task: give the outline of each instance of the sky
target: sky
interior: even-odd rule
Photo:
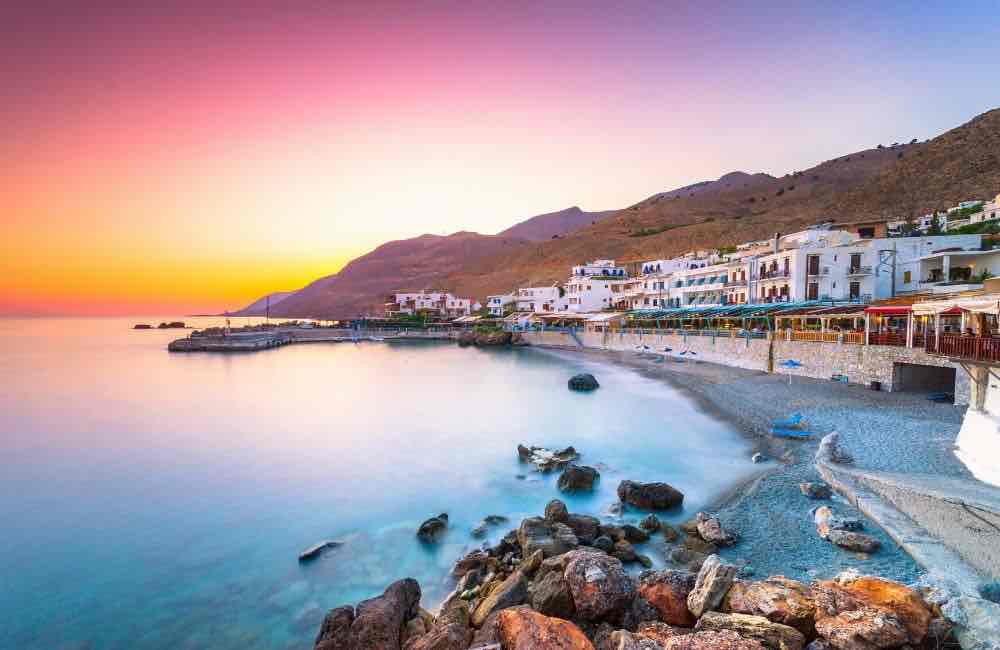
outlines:
[[[215,313],[241,306],[269,292],[298,288],[389,240],[467,230],[493,234],[529,216],[577,205],[589,210],[622,208],[658,192],[738,170],[782,174],[880,143],[932,137],[1000,104],[1000,2],[744,3],[424,2],[169,1],[150,3],[32,1],[5,3],[0,10],[0,204],[5,228],[0,244],[0,315]]]

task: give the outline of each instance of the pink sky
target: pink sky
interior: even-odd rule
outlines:
[[[997,104],[997,90],[967,91],[997,71],[997,39],[967,43],[966,29],[983,29],[971,7],[959,16],[895,12],[893,7],[817,10],[792,5],[743,12],[722,6],[679,9],[660,3],[634,3],[619,7],[468,3],[270,3],[160,3],[150,9],[41,2],[24,9],[0,9],[3,143],[0,153],[0,188],[7,234],[2,245],[0,313],[173,313],[234,308],[270,291],[297,288],[386,240],[466,229],[492,234],[528,216],[577,204],[591,210],[624,207],[654,193],[737,169],[783,173],[881,142],[929,137]],[[915,43],[912,34],[933,25],[933,32]]]

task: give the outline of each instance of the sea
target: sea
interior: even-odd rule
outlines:
[[[250,353],[169,353],[165,347],[184,330],[133,330],[133,323],[169,321],[178,317],[0,319],[0,649],[310,648],[327,610],[377,595],[393,580],[412,576],[421,583],[424,607],[432,610],[454,586],[447,574],[455,560],[484,543],[495,542],[525,516],[540,515],[550,498],[564,498],[571,511],[606,517],[620,480],[667,481],[685,493],[684,507],[664,517],[679,523],[753,473],[749,443],[730,425],[705,412],[675,388],[626,368],[584,355],[531,348],[461,348],[450,342],[417,341],[303,344]],[[541,474],[518,461],[517,444],[575,448],[602,476],[593,494],[566,496],[557,491],[555,474]],[[449,529],[437,545],[422,544],[414,535],[422,520],[447,512]],[[602,386],[590,394],[569,391],[566,380],[577,372],[593,372]],[[327,538],[343,543],[310,563],[299,563],[300,551]],[[510,523],[491,527],[485,541],[469,533],[487,514],[507,517]],[[662,566],[663,555],[653,542],[637,549]],[[195,328],[219,324],[218,318],[186,318]]]

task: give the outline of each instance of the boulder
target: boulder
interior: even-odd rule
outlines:
[[[718,553],[718,547],[713,543],[706,541],[695,535],[687,535],[682,542],[683,547],[690,550],[706,556]]]
[[[902,629],[902,640],[898,644],[907,643],[918,646],[923,640],[933,617],[927,605],[917,592],[899,583],[871,576],[849,576],[830,581],[823,581],[814,585],[813,591],[816,604],[816,628],[818,633],[829,641],[836,648],[846,647],[853,648],[850,644],[851,640],[865,639],[876,647],[893,647],[890,645],[877,645],[876,638],[886,643],[900,636]]]
[[[615,542],[611,555],[618,559],[624,563],[630,563],[638,561],[638,557],[631,543],[626,540],[620,540]]]
[[[781,576],[775,576],[759,582],[744,582],[738,581],[733,584],[722,604],[721,611],[729,613],[737,613],[763,616],[774,622],[793,627],[809,638],[815,635],[815,602],[811,588],[803,583]]]
[[[696,516],[697,524],[696,528],[699,536],[704,541],[720,546],[730,546],[734,544],[738,538],[735,534],[725,530],[717,517],[713,517],[700,512]]]
[[[549,573],[554,571],[562,574],[566,557],[565,554],[544,559],[535,574],[534,579],[536,581],[540,580],[546,576]]]
[[[350,606],[342,606],[329,611],[324,620],[314,645],[314,650],[350,650],[350,629],[354,619],[354,608]]]
[[[664,646],[668,640],[683,635],[691,634],[694,630],[684,627],[678,627],[658,621],[640,623],[636,629],[636,635],[656,641]]]
[[[579,455],[572,446],[559,450],[554,451],[542,447],[518,445],[517,451],[520,461],[533,464],[540,472],[548,472],[563,467],[579,458]]]
[[[416,534],[420,540],[429,543],[435,542],[441,537],[448,527],[448,517],[447,513],[442,513],[434,517],[429,518],[420,525]]]
[[[600,476],[597,470],[594,467],[578,465],[570,463],[565,468],[559,478],[557,484],[559,490],[565,492],[569,492],[592,491],[595,482]]]
[[[470,616],[467,603],[458,601],[442,611],[426,633],[417,637],[408,639],[402,650],[467,650],[472,640],[473,633],[469,626]]]
[[[602,646],[601,650],[662,650],[663,646],[658,641],[632,633],[626,630],[617,630],[612,633],[607,642]]]
[[[821,483],[805,482],[798,484],[803,495],[816,500],[831,498],[832,492],[829,486]]]
[[[475,630],[473,638],[469,648],[499,647],[499,633],[497,627],[497,619],[501,611],[510,611],[508,610],[495,611],[489,616],[478,630]]]
[[[588,515],[572,514],[567,517],[565,524],[572,529],[580,544],[588,545],[592,545],[598,536],[600,536],[600,520],[595,517]]]
[[[634,596],[635,590],[631,580],[627,576],[620,561],[603,553],[580,549],[569,553],[565,564],[564,577],[572,595],[577,615],[585,620],[595,620],[614,617],[623,613],[630,604]]]
[[[518,569],[528,577],[534,576],[541,566],[544,560],[544,555],[541,549],[537,550],[519,564]]]
[[[495,527],[508,521],[507,517],[499,515],[488,515],[471,531],[472,537],[479,538],[485,537],[491,527]]]
[[[477,550],[471,552],[456,562],[452,569],[452,576],[463,576],[471,570],[479,570],[485,567],[490,558],[489,554],[481,550]]]
[[[650,534],[654,533],[661,528],[661,523],[657,516],[651,513],[641,520],[639,524],[639,527]]]
[[[671,564],[693,573],[698,573],[709,555],[683,547],[675,547],[665,546],[664,550],[666,558]]]
[[[525,607],[503,610],[497,617],[497,635],[503,650],[594,650],[594,646],[579,628],[569,621],[546,616]]]
[[[568,386],[570,390],[579,391],[591,391],[597,389],[600,385],[593,375],[589,373],[581,373],[576,375],[575,375],[568,380]]]
[[[528,557],[537,550],[541,549],[545,558],[563,554],[575,548],[579,545],[578,539],[571,528],[565,524],[549,522],[540,517],[532,517],[523,519],[517,533],[517,537],[523,557]]]
[[[614,541],[606,535],[599,535],[592,543],[593,547],[598,549],[606,553],[612,553],[614,549]]]
[[[544,520],[555,523],[565,523],[569,515],[568,509],[564,502],[558,499],[552,499],[547,504],[544,511]]]
[[[668,523],[664,522],[660,522],[660,530],[662,531],[665,542],[674,542],[679,538],[679,534],[675,528]]]
[[[357,606],[354,619],[350,627],[348,647],[352,650],[364,649],[369,650],[397,650],[401,647],[402,635],[406,622],[417,615],[421,592],[418,583],[410,577],[391,584],[381,596],[363,601]],[[335,644],[328,648],[337,648]]]
[[[659,621],[659,613],[655,607],[647,600],[637,593],[634,597],[631,604],[622,617],[620,627],[632,631],[636,630],[639,625],[648,622],[654,622]]]
[[[834,529],[829,532],[827,539],[832,543],[843,548],[853,551],[867,553],[872,553],[878,550],[881,544],[880,541],[869,535],[858,532]]]
[[[764,646],[758,641],[753,639],[745,639],[738,634],[729,630],[719,631],[711,631],[703,630],[666,639],[662,646],[666,650],[765,650]]]
[[[716,612],[705,612],[697,622],[696,629],[716,631],[730,630],[745,638],[758,640],[762,645],[773,650],[802,650],[806,642],[805,636],[799,631],[794,628],[770,621],[766,617],[742,614],[727,614]]]
[[[534,610],[545,615],[565,619],[571,619],[575,612],[574,602],[567,583],[561,572],[551,571],[542,578],[533,582],[529,588],[531,605]]]
[[[648,541],[650,535],[641,528],[629,524],[625,524],[622,528],[626,540],[632,543],[642,543]]]
[[[706,559],[698,573],[694,587],[687,597],[688,608],[695,617],[700,617],[706,612],[714,610],[719,606],[734,580],[736,572],[736,567],[722,562],[718,555],[711,555]]]
[[[696,577],[693,573],[678,571],[646,571],[640,575],[639,580],[638,593],[658,612],[659,620],[668,624],[673,625],[690,627],[696,623],[696,617],[688,610],[687,599],[696,582]]]
[[[518,605],[526,603],[528,598],[528,582],[521,571],[515,571],[502,582],[493,588],[486,597],[481,600],[473,612],[471,618],[471,624],[477,628],[482,626],[491,613]]]
[[[664,510],[680,506],[683,502],[684,495],[668,484],[660,482],[648,483],[641,483],[624,479],[618,486],[617,493],[620,500],[625,503],[644,510]]]

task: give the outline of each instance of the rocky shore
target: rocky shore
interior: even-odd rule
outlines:
[[[739,542],[716,517],[702,513],[676,530],[648,514],[640,527],[602,523],[595,517],[570,513],[562,501],[552,500],[542,516],[526,518],[495,545],[484,547],[456,560],[452,573],[456,586],[435,615],[420,607],[420,584],[409,578],[390,584],[381,596],[330,610],[314,643],[317,650],[814,650],[934,649],[952,647],[952,623],[945,614],[946,604],[939,588],[905,585],[881,578],[848,571],[832,579],[805,583],[778,575],[755,581],[740,575],[740,569],[710,551]],[[628,574],[626,564],[642,561],[629,551],[631,541],[661,538],[664,549],[685,550],[679,557],[688,563],[682,568]],[[625,494],[645,491],[652,495],[664,493],[660,485],[625,482]],[[672,508],[673,498],[652,505]]]

